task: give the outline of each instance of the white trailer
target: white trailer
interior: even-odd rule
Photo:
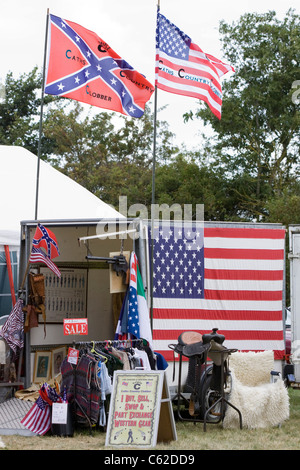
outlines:
[[[289,228],[289,249],[290,271],[290,290],[291,312],[291,361],[294,367],[294,377],[295,381],[291,384],[295,386],[300,386],[300,225],[291,225]]]
[[[194,307],[194,299],[164,299],[154,298],[152,325],[154,350],[162,354],[171,365],[167,371],[172,383],[172,371],[173,353],[168,345],[176,342],[180,332],[190,330],[205,332],[217,328],[225,335],[227,347],[243,350],[273,350],[281,368],[284,351],[284,332],[283,313],[285,305],[284,284],[284,248],[285,230],[281,224],[267,224],[204,222],[204,240],[206,273],[205,286],[207,298],[199,300],[197,313]],[[138,258],[149,308],[151,312],[149,265],[150,257],[148,240],[146,236],[136,238],[130,231],[134,229],[147,233],[151,222],[125,218],[117,220],[41,220],[40,222],[56,234],[61,254],[54,260],[60,270],[66,275],[82,274],[85,284],[85,296],[80,295],[84,303],[84,315],[88,320],[88,336],[75,338],[64,336],[63,321],[65,309],[56,314],[54,310],[63,295],[63,291],[58,295],[51,291],[52,304],[47,304],[45,331],[43,318],[39,314],[39,326],[26,333],[25,352],[25,387],[31,384],[35,353],[41,349],[55,349],[61,345],[83,340],[108,340],[114,338],[115,328],[115,321],[120,312],[120,305],[111,290],[109,265],[104,262],[88,259],[88,255],[99,257],[108,257],[122,249],[129,252],[135,251]],[[32,244],[32,239],[37,225],[37,221],[23,221],[21,225],[20,273],[19,278],[21,283],[24,276]],[[99,232],[99,223],[113,235],[106,238],[94,238]],[[217,269],[221,274],[230,271],[231,279],[214,279]],[[224,300],[215,298],[224,292],[226,288]],[[253,281],[248,278],[249,271],[256,277]],[[227,261],[223,259],[228,252],[231,258]],[[168,309],[172,307],[171,318]]]

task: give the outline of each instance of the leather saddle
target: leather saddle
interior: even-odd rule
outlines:
[[[188,358],[195,356],[200,356],[207,352],[210,348],[210,343],[203,344],[202,337],[200,333],[192,331],[185,331],[179,335],[177,344],[170,344],[167,346],[175,352]]]
[[[179,335],[177,344],[169,344],[168,347],[177,353],[188,358],[189,360],[187,384],[187,387],[191,393],[189,404],[189,414],[192,416],[197,416],[200,412],[200,391],[199,387],[200,383],[201,367],[205,361],[210,347],[210,341],[204,344],[200,333],[192,331],[185,331]],[[175,361],[174,363],[174,371],[175,373]],[[174,379],[174,373],[173,374],[173,381]]]
[[[227,349],[222,344],[226,337],[217,333],[218,329],[214,328],[211,333],[202,335],[198,332],[192,331],[187,331],[183,332],[179,335],[177,344],[169,344],[168,347],[180,355],[188,358],[189,362],[186,389],[191,392],[189,404],[189,414],[192,416],[197,416],[201,411],[201,391],[200,382],[203,365],[207,358],[208,354],[214,365],[213,367],[219,369],[221,364],[220,359],[220,352]],[[174,379],[174,372],[173,374],[173,381]]]

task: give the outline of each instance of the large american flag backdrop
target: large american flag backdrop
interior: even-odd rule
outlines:
[[[202,334],[210,332],[214,328],[218,328],[219,332],[225,335],[224,345],[229,348],[236,348],[241,351],[254,351],[273,350],[275,359],[280,359],[284,356],[283,314],[284,257],[285,229],[280,226],[274,226],[258,228],[240,227],[224,225],[215,226],[206,224],[201,228],[178,233],[179,229],[172,226],[168,228],[155,227],[153,242],[153,331],[154,349],[164,355],[167,360],[173,360],[173,353],[167,345],[175,342],[182,331],[197,331]]]

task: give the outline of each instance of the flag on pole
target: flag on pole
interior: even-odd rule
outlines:
[[[174,236],[174,226],[170,228],[170,234],[163,234],[162,230],[155,231],[154,238],[153,323],[153,339],[154,349],[164,355],[167,360],[172,360],[173,353],[167,346],[175,342],[182,331],[197,331],[202,334],[208,333],[214,328],[218,328],[220,333],[224,334],[226,347],[235,348],[241,351],[254,351],[273,350],[276,359],[282,359],[284,354],[283,324],[282,320],[285,232],[284,228],[247,228],[220,226],[204,224],[204,238],[195,237],[195,249],[189,250],[185,238]]]
[[[53,232],[46,228],[42,224],[38,224],[35,234],[33,238],[32,243],[33,247],[37,248],[41,247],[45,248],[48,258],[52,259],[60,255],[58,247],[57,240]]]
[[[137,258],[135,253],[133,251],[132,256],[133,260],[132,264],[135,270],[136,280],[137,299],[138,305],[139,320],[140,338],[146,339],[151,347],[152,345],[152,335],[150,322],[149,315],[149,309],[147,303],[142,278],[139,267]]]
[[[102,39],[95,33],[71,21],[50,14],[49,29],[50,44],[48,51],[48,63],[46,77],[45,93],[72,99],[102,108],[118,112],[133,117],[140,117],[144,114],[145,105],[154,91],[154,87],[143,75],[138,72],[123,59]]]
[[[132,252],[130,262],[130,279],[129,286],[128,309],[128,315],[127,332],[137,338],[140,338],[139,317],[138,303],[137,294],[137,267],[136,258],[134,252]]]
[[[48,266],[50,270],[60,278],[61,277],[61,273],[57,267],[50,258],[46,255],[45,255],[43,251],[38,248],[35,248],[33,245],[29,260],[30,263],[42,263]]]
[[[155,74],[156,86],[160,89],[177,94],[196,98],[202,100],[207,103],[213,113],[221,120],[222,92],[220,77],[230,71],[234,71],[233,67],[222,62],[211,55],[204,53],[196,43],[187,35],[160,13],[158,7],[157,17],[156,40],[156,63]]]

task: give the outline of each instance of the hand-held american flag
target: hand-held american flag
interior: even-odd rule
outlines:
[[[55,389],[51,387],[45,382],[39,390],[39,397],[21,421],[21,424],[26,428],[32,432],[38,435],[42,435],[46,434],[49,430],[51,426],[51,420],[52,404],[58,402],[60,403],[64,401],[57,393]]]
[[[50,45],[49,49],[45,93],[72,99],[102,108],[118,112],[133,117],[140,117],[144,114],[145,105],[154,91],[154,87],[143,75],[138,72],[123,59],[102,39],[95,33],[71,21],[50,14]]]
[[[156,41],[156,84],[157,88],[173,93],[196,98],[202,100],[207,103],[213,113],[221,120],[222,90],[220,77],[230,71],[234,71],[233,67],[224,63],[211,55],[204,53],[196,43],[187,35],[160,13],[158,7],[157,16]]]

